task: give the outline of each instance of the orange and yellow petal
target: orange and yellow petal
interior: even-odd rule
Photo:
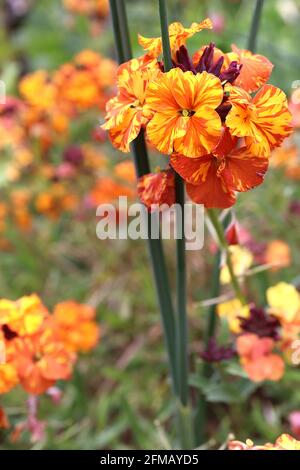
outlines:
[[[269,157],[272,149],[281,145],[282,141],[291,134],[292,130],[291,124],[291,114],[288,109],[286,96],[283,91],[271,85],[265,85],[251,101],[246,93],[236,87],[224,87],[230,92],[229,101],[233,105],[226,118],[226,124],[229,128],[232,134],[239,137],[245,137],[245,142],[248,149],[252,155],[260,157]]]
[[[204,29],[212,29],[213,25],[210,19],[206,17],[206,19],[199,23],[193,22],[189,28],[185,28],[180,22],[174,22],[169,25],[169,34],[171,51],[173,55],[180,47],[180,46],[185,44],[186,40]],[[158,57],[162,52],[162,41],[161,37],[151,38],[146,38],[138,34],[138,42],[150,55],[154,57]]]
[[[224,170],[222,175],[234,190],[241,192],[247,191],[259,185],[263,182],[265,174],[268,168],[268,159],[260,157],[253,157],[245,147],[232,152],[226,159],[226,170]]]
[[[130,152],[130,144],[138,135],[141,129],[143,121],[142,114],[141,112],[136,112],[134,109],[130,108],[126,114],[124,119],[121,125],[114,127],[109,130],[109,136],[112,142],[115,147],[123,152]]]
[[[138,194],[141,200],[146,206],[149,210],[156,209],[152,206],[156,205],[161,206],[162,204],[166,204],[170,206],[175,203],[175,185],[174,172],[171,170],[167,170],[165,171],[161,171],[157,173],[153,173],[147,174],[140,178],[138,182]]]
[[[215,110],[223,100],[223,90],[219,79],[205,72],[195,75],[190,72],[184,72],[180,69],[176,68],[160,76],[160,80],[150,83],[146,95],[146,105],[153,111],[154,115],[147,126],[147,134],[150,141],[160,152],[169,154],[175,151],[191,157],[197,157],[206,154],[216,146],[220,138],[222,128],[221,119]]]

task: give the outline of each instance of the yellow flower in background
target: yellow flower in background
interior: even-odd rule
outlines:
[[[20,93],[25,100],[31,105],[46,111],[54,106],[57,98],[56,88],[52,82],[49,75],[45,70],[39,70],[35,72],[27,75],[20,81],[19,86]]]
[[[284,282],[280,282],[274,286],[267,289],[267,300],[270,307],[271,313],[279,318],[279,320],[282,320],[286,322],[292,322],[295,318],[300,309],[300,296],[296,288],[292,285]]]
[[[234,272],[236,276],[240,276],[244,274],[249,269],[253,262],[253,256],[251,252],[247,248],[241,247],[238,245],[233,245],[229,247],[231,259],[233,266]],[[225,265],[221,268],[220,279],[222,284],[227,284],[231,282],[231,277],[227,265]]]
[[[250,313],[249,306],[247,305],[243,305],[239,299],[236,298],[229,301],[222,303],[217,306],[217,312],[220,317],[225,319],[228,323],[230,329],[234,334],[238,334],[240,331],[240,322],[239,317],[248,318]]]

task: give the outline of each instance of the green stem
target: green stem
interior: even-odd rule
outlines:
[[[191,411],[189,407],[188,366],[188,326],[186,308],[187,297],[186,290],[186,259],[185,252],[184,219],[185,188],[183,179],[177,174],[175,174],[175,190],[176,202],[181,210],[181,214],[177,213],[177,228],[179,236],[176,243],[177,265],[177,280],[176,284],[177,302],[176,335],[178,379],[179,395],[180,404],[177,408],[181,448],[192,448],[194,444],[192,417]],[[163,0],[159,0],[159,9],[164,62],[164,67],[166,72],[173,67],[171,55],[168,24],[166,2]]]
[[[259,28],[262,11],[264,2],[264,0],[256,0],[256,3],[254,12],[252,20],[251,26],[248,43],[248,49],[253,52],[257,51],[256,50],[257,36]]]
[[[169,71],[173,66],[171,55],[169,35],[168,23],[166,3],[165,0],[159,0],[159,10],[161,29],[162,39],[163,51],[164,65],[165,71]]]
[[[154,275],[156,289],[167,349],[173,390],[176,394],[178,389],[177,382],[176,366],[175,327],[175,318],[170,291],[170,288],[161,240],[151,239],[151,234],[150,215],[148,221],[148,243],[152,267]],[[110,4],[116,45],[117,46],[119,62],[121,63],[130,59],[129,50],[130,41],[128,31],[127,24],[125,6],[122,0],[110,0]],[[138,178],[150,172],[150,167],[146,144],[142,131],[132,144],[136,173]],[[126,48],[123,44],[127,44]]]
[[[123,42],[121,30],[119,19],[119,14],[117,4],[117,0],[110,0],[110,6],[112,22],[113,26],[114,36],[116,48],[118,59],[119,65],[127,60],[123,46]]]
[[[214,265],[212,275],[212,281],[210,294],[210,298],[215,298],[219,296],[220,290],[220,270],[221,252],[219,249],[215,256]],[[208,321],[204,339],[204,343],[206,348],[208,347],[209,341],[215,334],[217,316],[216,315],[216,305],[211,305],[208,311]]]
[[[177,266],[177,280],[176,284],[177,304],[177,336],[178,372],[179,393],[181,402],[183,406],[187,406],[188,400],[188,329],[186,309],[186,264],[185,249],[184,226],[184,215],[185,192],[184,183],[181,177],[177,173],[175,176],[175,184],[176,202],[181,209],[181,214],[177,214],[177,223],[181,223],[181,227],[177,226],[180,236],[176,242]]]
[[[117,0],[118,17],[122,19],[120,22],[121,34],[125,60],[126,61],[130,60],[132,57],[132,51],[129,31],[127,17],[126,9],[124,0]]]
[[[240,300],[243,305],[246,304],[246,300],[242,292],[238,279],[235,274],[234,271],[229,248],[226,238],[224,228],[222,224],[219,219],[218,215],[214,209],[207,209],[207,213],[210,220],[215,230],[219,243],[220,247],[224,252],[226,256],[226,262],[229,272],[232,286],[238,299]]]

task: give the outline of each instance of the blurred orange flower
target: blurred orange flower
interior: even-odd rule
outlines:
[[[45,323],[41,331],[29,337],[13,339],[10,343],[11,362],[15,365],[21,384],[26,391],[31,394],[42,394],[58,380],[66,380],[70,378],[75,357],[65,349],[64,344],[58,341],[55,337],[51,328]]]
[[[277,271],[278,269],[290,266],[291,262],[291,253],[288,244],[281,240],[274,240],[269,242],[264,255],[266,264],[270,264],[273,271]]]
[[[95,320],[96,313],[94,308],[88,305],[83,305],[71,300],[69,301],[61,302],[55,306],[53,313],[53,324],[55,333],[60,341],[62,342],[68,351],[75,352],[87,352],[96,346],[99,339],[100,329]]]
[[[240,360],[243,367],[251,380],[255,382],[259,382],[267,380],[277,381],[281,379],[284,373],[284,363],[282,359],[279,355],[272,353],[275,343],[271,338],[259,338],[256,334],[248,333],[242,335],[237,338],[237,351],[240,357]]]
[[[22,297],[16,301],[12,301],[4,299],[0,299],[0,326],[6,325],[11,331],[20,336],[31,335],[37,333],[48,314],[48,311],[36,294]]]

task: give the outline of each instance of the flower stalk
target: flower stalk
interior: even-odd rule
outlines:
[[[164,333],[167,348],[173,392],[177,392],[177,385],[175,355],[176,355],[175,338],[175,318],[171,296],[166,264],[162,246],[161,239],[151,239],[151,227],[150,223],[151,219],[149,214],[148,227],[149,232],[148,241],[149,250],[161,316]],[[119,64],[131,59],[131,50],[127,22],[125,6],[123,0],[110,0],[110,5],[114,32],[118,55]],[[150,167],[146,143],[144,137],[142,130],[139,135],[132,144],[136,173],[138,178],[150,172]]]
[[[186,289],[186,259],[185,250],[184,221],[185,187],[184,182],[180,175],[175,173],[175,197],[176,203],[180,208],[180,215],[177,211],[177,232],[178,236],[176,244],[177,265],[176,294],[177,301],[176,332],[176,351],[178,375],[178,393],[180,402],[178,407],[179,425],[182,448],[192,448],[194,443],[192,417],[189,405],[188,370],[188,327],[186,307],[187,300]],[[168,24],[167,9],[165,0],[159,0],[159,10],[163,51],[164,65],[166,73],[173,67],[171,55]]]
[[[251,26],[248,43],[248,49],[254,53],[256,51],[257,37],[258,32],[264,3],[264,0],[256,0],[256,3],[254,12],[252,20]]]

